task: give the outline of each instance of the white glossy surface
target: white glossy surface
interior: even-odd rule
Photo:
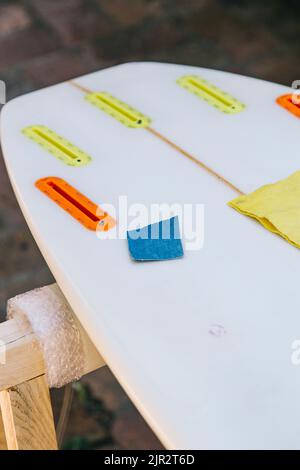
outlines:
[[[1,133],[4,155],[12,182],[22,210],[38,244],[58,283],[90,336],[123,386],[165,445],[170,448],[228,449],[265,448],[300,448],[300,368],[291,364],[292,342],[300,336],[300,254],[298,250],[225,205],[236,194],[144,130],[129,129],[86,102],[80,92],[66,83],[14,99],[3,109]],[[299,168],[299,120],[275,104],[275,98],[289,90],[283,86],[220,72],[192,67],[134,62],[79,78],[78,82],[97,91],[108,91],[153,118],[152,126],[201,159],[246,192],[265,184],[285,177]],[[205,242],[202,251],[187,252],[182,260],[153,263],[134,263],[129,259],[126,240],[101,241],[61,210],[34,187],[35,179],[50,175],[62,177],[96,202],[117,202],[118,195],[128,195],[130,202],[205,203]],[[25,138],[19,131],[30,124],[44,124],[74,142],[94,158],[93,163],[83,168],[67,167]],[[179,76],[190,73],[201,75],[247,104],[247,110],[237,115],[224,115],[174,83]],[[209,332],[215,323],[227,330],[224,336],[216,337]]]

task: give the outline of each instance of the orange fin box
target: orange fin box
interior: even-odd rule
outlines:
[[[108,231],[116,225],[116,221],[107,213],[85,196],[78,191],[64,180],[57,177],[46,177],[36,181],[35,186],[82,224],[86,228],[93,231]]]
[[[293,94],[288,94],[278,97],[276,101],[279,105],[293,114],[297,117],[300,118],[300,101],[298,105],[298,103],[294,103],[293,100]]]

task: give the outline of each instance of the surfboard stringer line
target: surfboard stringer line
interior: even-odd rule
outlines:
[[[237,194],[241,195],[245,194],[241,190],[228,180],[213,169],[191,154],[166,137],[149,125],[151,121],[149,117],[148,119],[147,126],[142,127],[149,132],[154,136],[169,146],[178,153],[187,158],[194,163],[211,175],[226,185],[232,190],[236,192]],[[72,80],[67,83],[84,93],[89,95],[93,95],[96,93],[94,91]],[[133,126],[136,127],[141,127],[139,126]]]

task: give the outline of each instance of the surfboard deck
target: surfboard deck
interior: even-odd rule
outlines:
[[[174,449],[298,449],[300,430],[299,392],[300,388],[300,369],[291,363],[292,342],[300,336],[299,251],[255,222],[239,214],[226,205],[236,196],[235,192],[144,129],[130,129],[86,101],[82,93],[67,82],[11,100],[2,110],[1,135],[3,151],[12,184],[25,218],[55,278],[85,329],[130,397],[166,447]],[[108,92],[151,117],[153,127],[216,171],[244,192],[249,192],[264,184],[277,181],[299,169],[298,143],[299,119],[275,103],[278,96],[291,92],[287,87],[233,74],[187,66],[152,63],[130,63],[111,68],[76,79],[77,83],[92,90]],[[100,240],[34,187],[36,180],[48,176],[61,177],[96,203],[108,202],[117,206],[120,195],[128,196],[128,204],[177,203],[205,204],[204,244],[202,250],[186,251],[183,259],[150,263],[136,263],[130,259],[126,240]],[[79,167],[68,166],[28,139],[21,132],[25,127],[38,124],[46,126],[74,143],[92,157],[90,164]],[[240,114],[227,115],[180,87],[175,81],[183,75],[199,75],[236,97],[247,106]]]

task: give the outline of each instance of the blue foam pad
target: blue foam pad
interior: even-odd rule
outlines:
[[[178,217],[176,216],[169,219],[165,220],[134,230],[127,232],[127,236],[129,251],[132,258],[137,261],[151,261],[168,260],[182,257],[184,253],[180,236],[179,223]]]

